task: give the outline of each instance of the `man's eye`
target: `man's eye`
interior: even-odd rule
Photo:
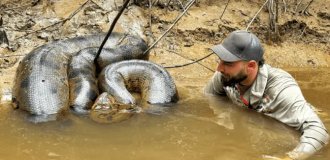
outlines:
[[[224,62],[224,65],[229,66],[233,66],[233,63],[229,62]]]

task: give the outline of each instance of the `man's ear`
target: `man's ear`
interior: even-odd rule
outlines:
[[[248,69],[256,69],[258,64],[255,60],[251,60],[247,62],[249,63],[247,65]]]

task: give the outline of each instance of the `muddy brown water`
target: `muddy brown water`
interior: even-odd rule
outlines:
[[[24,118],[25,114],[11,108],[5,104],[0,105],[0,160],[15,160],[19,159],[30,160],[41,159],[82,160],[96,159],[101,160],[115,159],[136,160],[142,159],[175,160],[200,160],[204,159],[213,160],[238,160],[242,159],[249,160],[262,159],[262,155],[282,156],[298,144],[299,136],[298,132],[274,120],[250,110],[241,108],[233,105],[224,98],[214,97],[207,97],[202,94],[200,86],[181,86],[177,83],[181,98],[178,104],[156,113],[140,113],[123,122],[111,124],[100,124],[93,121],[88,117],[80,117],[69,114],[66,119],[60,121],[38,124],[27,123]],[[330,74],[329,68],[319,70],[291,70],[290,73],[298,80],[306,99],[320,110],[320,116],[329,130],[330,128],[330,109],[328,104],[330,92],[329,82]],[[327,146],[310,159],[328,160],[330,156],[330,148]],[[145,108],[151,108],[153,106],[145,106]]]

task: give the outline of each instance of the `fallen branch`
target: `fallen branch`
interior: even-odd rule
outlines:
[[[185,9],[176,19],[170,27],[164,32],[162,36],[160,36],[147,50],[143,53],[147,53],[148,52],[161,40],[173,27],[180,19],[187,11],[192,5],[196,0],[191,0]]]

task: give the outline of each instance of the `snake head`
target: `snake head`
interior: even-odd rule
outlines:
[[[105,92],[98,96],[98,97],[95,102],[91,109],[91,115],[90,115],[93,120],[98,122],[101,123],[108,123],[119,122],[127,119],[131,117],[134,113],[138,113],[142,111],[140,107],[136,105],[132,104],[128,104],[118,103],[115,98],[106,92]]]

